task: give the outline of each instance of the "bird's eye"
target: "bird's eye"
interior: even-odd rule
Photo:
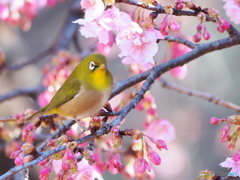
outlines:
[[[90,70],[94,70],[96,67],[95,63],[94,62],[90,62],[89,67]]]

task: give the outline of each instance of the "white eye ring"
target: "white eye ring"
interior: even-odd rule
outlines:
[[[90,62],[89,67],[90,70],[94,70],[96,66],[94,62]]]

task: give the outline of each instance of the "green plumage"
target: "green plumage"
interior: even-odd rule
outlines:
[[[113,79],[111,74],[106,67],[106,58],[99,54],[94,54],[87,57],[82,61],[78,65],[73,71],[61,87],[56,93],[48,105],[47,105],[29,117],[28,120],[30,120],[40,116],[44,114],[52,114],[57,113],[65,116],[72,117],[78,117],[82,118],[90,116],[97,112],[107,101],[110,96],[112,88]],[[93,67],[95,69],[90,69]]]

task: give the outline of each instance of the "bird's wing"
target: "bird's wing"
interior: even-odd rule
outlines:
[[[46,112],[54,108],[58,107],[63,104],[74,98],[75,95],[79,93],[81,88],[81,84],[79,80],[80,79],[74,78],[76,79],[68,79],[61,87],[56,93],[50,102],[47,106],[45,112]]]

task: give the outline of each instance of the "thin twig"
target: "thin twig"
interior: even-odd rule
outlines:
[[[14,90],[6,94],[0,95],[0,103],[4,101],[14,97],[17,96],[22,95],[37,94],[43,91],[44,91],[45,88],[41,85],[39,86],[38,86],[30,88],[23,88]]]
[[[159,80],[164,88],[165,88],[176,91],[177,92],[189,95],[189,96],[193,96],[201,98],[213,103],[221,105],[225,107],[233,110],[237,112],[238,114],[240,111],[240,106],[237,105],[222,99],[217,97],[212,96],[211,94],[186,88],[172,83],[170,83],[166,80],[164,78],[160,78]]]
[[[37,56],[23,63],[10,66],[8,66],[5,64],[2,66],[0,66],[0,71],[5,70],[3,69],[10,71],[15,71],[20,69],[28,65],[30,65],[36,63],[42,59],[46,57],[52,53],[53,53],[54,48],[53,47],[52,45],[51,47],[38,54]]]
[[[160,4],[153,5],[151,4],[146,4],[148,3],[132,0],[116,0],[117,3],[123,3],[132,5],[146,9],[156,12],[160,14],[164,14],[166,13],[163,6]],[[203,11],[199,9],[197,10],[199,11],[185,10],[181,10],[174,8],[173,9],[173,15],[178,16],[197,16],[199,12]],[[215,20],[207,15],[206,16],[206,21],[210,21],[215,22]]]
[[[169,42],[176,42],[187,46],[192,49],[196,47],[198,44],[192,42],[181,37],[167,36],[166,36],[164,40],[167,40]]]

